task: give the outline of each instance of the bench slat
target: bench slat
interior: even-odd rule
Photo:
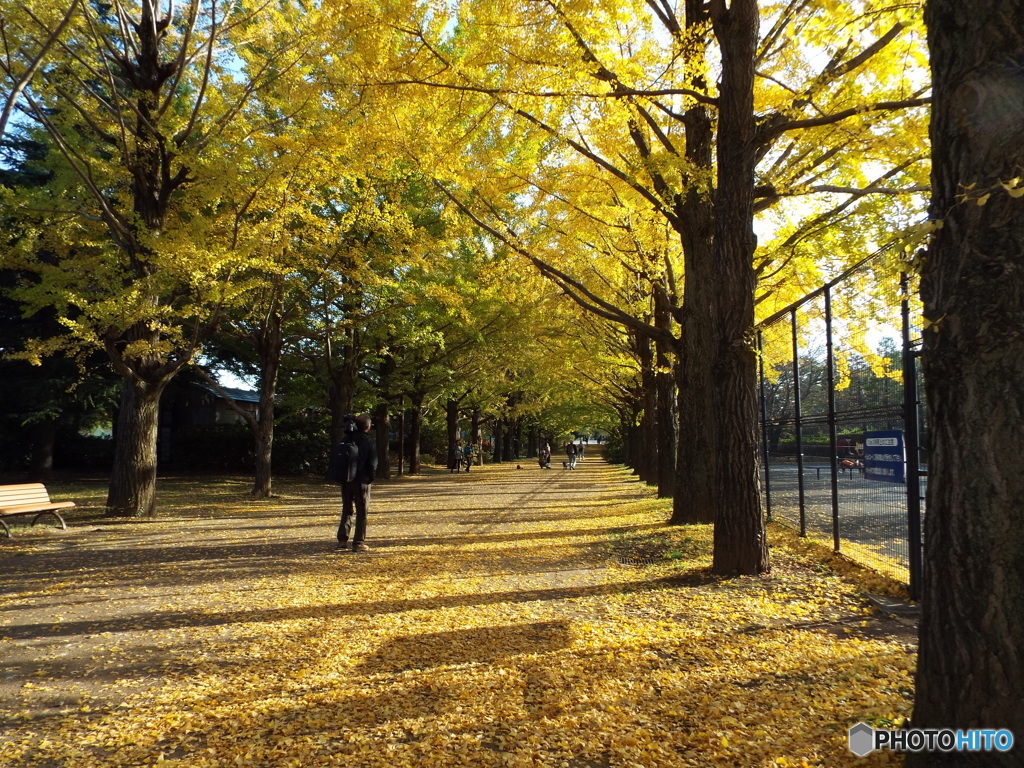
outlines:
[[[27,514],[36,511],[45,511],[70,508],[75,506],[75,503],[70,501],[54,502],[44,504],[26,504],[7,506],[0,506],[0,515],[16,515]]]
[[[0,494],[7,492],[18,492],[37,491],[46,492],[45,485],[42,483],[24,483],[22,484],[0,485]]]
[[[0,486],[0,506],[8,506],[16,504],[41,503],[46,504],[50,503],[49,496],[43,484],[28,484],[19,486]]]

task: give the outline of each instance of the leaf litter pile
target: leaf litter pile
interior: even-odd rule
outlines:
[[[670,502],[657,499],[623,470],[590,458],[575,473],[492,465],[461,476],[443,472],[377,485],[372,502],[367,553],[335,552],[336,490],[314,483],[279,484],[279,497],[257,503],[244,498],[244,482],[185,481],[163,485],[166,517],[154,522],[80,522],[66,530],[21,529],[0,544],[0,651],[6,667],[0,685],[0,766],[464,766],[594,768],[673,766],[826,766],[899,764],[889,752],[856,759],[846,748],[846,730],[860,720],[887,727],[902,722],[912,708],[913,628],[876,614],[863,594],[884,587],[855,568],[834,568],[807,543],[771,525],[773,571],[768,577],[717,578],[710,574],[711,529],[707,526],[666,527]]]

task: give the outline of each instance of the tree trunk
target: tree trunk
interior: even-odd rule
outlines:
[[[512,452],[511,459],[518,461],[523,457],[523,418],[517,418],[513,427],[512,436]]]
[[[54,449],[56,430],[56,422],[50,419],[33,424],[31,431],[32,440],[28,479],[32,482],[47,482],[52,478]]]
[[[654,366],[654,345],[649,337],[643,336],[636,340],[641,368],[641,390],[642,410],[641,419],[638,429],[638,445],[640,452],[638,459],[639,477],[649,486],[658,486],[658,443],[657,439],[658,421],[658,407],[656,377]]]
[[[373,419],[376,432],[376,443],[378,462],[376,478],[380,480],[387,480],[391,477],[390,454],[390,419],[387,401],[381,401],[376,407]]]
[[[677,447],[677,423],[675,381],[672,371],[671,351],[665,342],[657,341],[655,347],[656,352],[655,361],[656,369],[655,378],[657,410],[657,457],[658,497],[663,498],[670,498],[674,495],[676,464],[675,455]],[[663,291],[655,289],[656,324],[668,333],[671,329],[671,318],[666,295]]]
[[[343,416],[353,414],[356,388],[358,379],[356,342],[354,332],[348,331],[343,345],[341,365],[331,371],[329,386],[329,401],[331,416],[331,444],[333,445],[341,441],[344,435]]]
[[[405,396],[401,395],[399,402],[399,413],[397,430],[398,434],[398,462],[397,473],[399,477],[403,476],[406,472],[406,421]]]
[[[392,382],[397,365],[393,355],[385,353],[380,361],[379,378],[377,389],[378,393],[383,399],[378,403],[374,417],[376,431],[378,462],[377,477],[384,480],[390,479],[392,475],[390,448],[390,415],[389,402],[393,399]],[[399,459],[399,467],[398,474],[401,475],[401,459]],[[403,403],[404,398],[399,401],[399,412]],[[401,456],[401,437],[399,443],[399,456]],[[401,428],[401,419],[399,419],[399,431]]]
[[[516,454],[513,448],[513,443],[515,435],[515,423],[507,420],[504,434],[503,447],[503,458],[510,461],[514,460]]]
[[[929,0],[926,13],[933,77],[931,217],[944,223],[928,249],[922,272],[921,293],[928,322],[923,357],[931,446],[927,500],[919,655],[913,727],[1009,729],[1017,739],[1011,752],[918,753],[907,756],[907,766],[1024,766],[1024,475],[1019,469],[1024,443],[1024,200],[1010,196],[1001,185],[1019,177],[1024,163],[1024,22],[1017,0],[980,0],[967,5],[949,0]]]
[[[259,417],[253,431],[255,460],[254,477],[254,483],[251,495],[255,498],[270,498],[272,494],[272,452],[274,428],[273,400],[271,400],[268,408],[262,401],[259,405]]]
[[[416,475],[420,473],[421,465],[420,457],[421,451],[421,441],[423,417],[422,405],[425,395],[421,393],[414,393],[411,397],[412,408],[410,412],[411,420],[409,431],[409,474]]]
[[[498,417],[495,421],[493,431],[492,461],[495,463],[503,463],[504,429],[504,420]]]
[[[352,404],[350,398],[346,403],[346,397],[333,378],[328,381],[328,407],[330,415],[330,442],[332,446],[340,442],[344,434],[343,416],[351,412]]]
[[[255,498],[270,498],[272,494],[272,454],[275,420],[276,391],[283,347],[283,324],[282,309],[284,293],[284,279],[277,278],[272,308],[260,335],[256,338],[260,360],[260,398],[256,423],[253,427],[255,461],[254,484],[251,495]]]
[[[471,417],[470,438],[475,448],[475,456],[477,465],[482,465],[483,461],[482,438],[482,416],[479,407],[473,407]]]
[[[459,422],[459,404],[457,400],[450,398],[446,402],[446,411],[447,457],[447,465],[449,469],[455,469],[455,450],[460,437]]]
[[[676,480],[674,488],[671,524],[710,523],[715,520],[716,434],[713,398],[714,326],[711,308],[715,290],[713,236],[711,225],[714,219],[710,195],[697,184],[689,184],[678,205],[680,225],[679,232],[684,258],[684,293],[680,348],[677,356],[678,438]],[[696,168],[710,174],[713,158],[713,130],[711,117],[705,106],[695,103],[684,114],[686,143],[685,157]],[[685,0],[685,25],[695,40],[704,40],[707,15],[704,0]],[[703,75],[698,75],[692,85],[700,90],[706,86]]]
[[[754,65],[758,35],[758,9],[756,0],[733,0],[727,10],[712,11],[713,24],[722,54],[717,151],[718,169],[715,208],[715,295],[712,305],[717,335],[713,413],[717,419],[716,494],[713,571],[719,574],[757,574],[769,571],[768,547],[759,484],[757,428],[757,358],[754,346],[754,294],[756,279],[752,263],[756,240],[753,230],[753,212],[756,123],[753,108]]]
[[[625,464],[633,470],[633,474],[640,475],[639,466],[642,462],[642,451],[639,445],[639,439],[637,423],[640,417],[640,406],[638,400],[633,396],[625,410],[625,419],[623,423],[623,455]]]
[[[176,82],[181,63],[166,46],[166,28],[171,16],[161,18],[156,0],[145,0],[138,4],[139,22],[132,27],[138,39],[126,43],[125,50],[134,49],[135,59],[110,57],[118,78],[127,85],[121,95],[133,103],[125,113],[135,115],[130,131],[132,149],[119,160],[131,176],[132,217],[125,217],[111,195],[104,203],[106,225],[124,256],[125,279],[137,284],[154,314],[167,320],[174,317],[175,294],[182,285],[164,281],[170,273],[160,274],[159,264],[148,244],[163,232],[172,198],[190,179],[176,152],[166,150],[171,140],[158,112],[165,96],[164,87]],[[106,506],[110,517],[154,517],[156,480],[159,401],[165,386],[215,327],[216,309],[208,322],[200,324],[197,315],[190,319],[204,330],[192,338],[187,348],[166,352],[176,347],[173,334],[165,335],[157,325],[141,320],[125,328],[110,327],[103,340],[112,365],[124,381],[118,418],[114,463]],[[150,290],[162,284],[171,294]],[[133,349],[133,355],[125,356],[126,349]],[[120,113],[122,105],[110,107]]]
[[[156,509],[155,498],[157,454],[157,434],[160,397],[169,379],[164,379],[155,384],[137,380],[124,382],[118,415],[117,434],[113,469],[106,504],[108,517],[154,517]]]

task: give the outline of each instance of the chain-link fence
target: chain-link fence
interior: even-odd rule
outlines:
[[[893,255],[883,250],[759,325],[762,367],[761,378],[762,476],[769,516],[798,529],[802,535],[830,541],[837,551],[908,584],[915,595],[919,576],[921,498],[927,471],[921,460],[921,409],[918,367],[920,311],[911,280],[901,272]]]

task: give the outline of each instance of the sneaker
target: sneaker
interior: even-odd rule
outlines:
[[[364,544],[357,544],[352,546],[352,550],[355,552],[366,552],[370,549]]]
[[[341,542],[339,541],[336,546],[336,550],[347,550],[348,548],[348,543],[346,542]]]

